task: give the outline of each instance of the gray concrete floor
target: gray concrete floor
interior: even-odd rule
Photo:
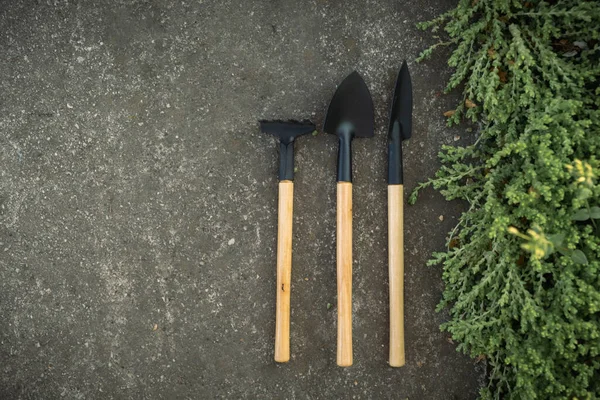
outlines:
[[[437,39],[414,28],[416,22],[435,17],[455,1],[241,1],[0,1],[0,348],[0,399],[50,399],[321,398],[472,399],[482,381],[483,366],[459,354],[438,325],[448,316],[434,312],[442,287],[439,268],[424,266],[432,251],[443,248],[445,234],[454,226],[459,208],[427,190],[417,205],[406,209],[406,330],[407,366],[397,370],[387,366],[386,150],[385,125],[393,81],[403,59],[409,60],[415,93],[414,138],[405,145],[407,191],[436,171],[436,154],[443,143],[452,143],[459,131],[446,128],[442,115],[457,99],[439,95],[449,74],[443,52],[424,64],[415,64],[416,54]],[[259,118],[311,118],[319,127],[335,87],[354,68],[362,74],[374,95],[377,129],[375,138],[354,141],[354,367],[336,368],[335,191],[336,138],[325,134],[301,138],[296,145],[296,183],[292,301],[292,360],[283,366],[273,363],[278,145],[276,140],[257,131]]]

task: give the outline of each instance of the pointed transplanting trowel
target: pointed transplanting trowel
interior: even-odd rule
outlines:
[[[300,122],[290,121],[259,121],[262,132],[274,135],[280,139],[279,193],[278,210],[277,268],[277,292],[276,315],[275,350],[274,359],[278,362],[289,362],[290,354],[290,300],[291,278],[292,244],[293,200],[294,154],[294,141],[298,136],[313,132],[316,126],[307,121]]]
[[[351,144],[353,137],[374,137],[374,113],[372,99],[368,89],[363,79],[357,72],[353,72],[340,84],[332,99],[328,109],[324,127],[325,132],[337,135],[339,140],[337,171],[337,226],[336,233],[337,249],[336,253],[337,263],[337,299],[338,305],[337,340],[337,365],[342,366],[351,366],[353,361],[352,352],[352,165],[351,161],[352,157]]]
[[[402,367],[405,363],[404,328],[404,254],[403,247],[404,243],[403,222],[403,180],[402,141],[410,139],[412,128],[412,84],[407,65],[405,60],[400,70],[396,83],[390,114],[388,144],[388,251],[389,273],[390,319],[390,337],[389,364],[393,367]]]

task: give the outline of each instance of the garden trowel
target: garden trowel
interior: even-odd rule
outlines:
[[[316,126],[307,121],[301,122],[289,121],[259,121],[262,132],[274,135],[280,139],[279,189],[278,210],[277,268],[277,290],[275,348],[274,360],[278,362],[288,362],[290,357],[290,300],[291,278],[292,244],[293,202],[294,154],[294,140],[301,135],[313,132]]]
[[[412,129],[412,86],[407,64],[404,61],[397,78],[390,114],[388,142],[388,246],[390,313],[390,335],[389,364],[393,367],[402,367],[405,363],[404,328],[404,254],[403,247],[404,243],[403,222],[403,187],[402,142],[410,138]]]
[[[345,78],[337,89],[329,106],[324,126],[324,132],[338,135],[339,143],[337,169],[337,226],[336,233],[337,249],[336,253],[337,263],[337,294],[338,310],[337,333],[337,365],[342,366],[351,366],[353,361],[352,352],[352,162],[351,142],[354,137],[372,137],[374,133],[374,113],[372,99],[368,89],[362,77],[355,71]]]

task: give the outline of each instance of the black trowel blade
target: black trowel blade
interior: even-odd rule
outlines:
[[[372,99],[367,86],[362,77],[355,71],[348,75],[337,89],[330,103],[324,125],[324,131],[333,134],[338,134],[339,127],[346,124],[352,125],[353,137],[372,137],[374,134],[374,111]]]

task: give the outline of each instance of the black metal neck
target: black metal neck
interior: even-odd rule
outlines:
[[[337,173],[337,182],[352,182],[352,155],[351,144],[354,134],[354,129],[351,123],[343,123],[338,127],[337,134],[339,139]]]
[[[280,155],[279,178],[280,181],[286,180],[290,180],[290,181],[294,179],[294,141],[292,140],[284,144],[284,140],[280,142]]]
[[[403,184],[402,150],[402,144],[400,122],[395,121],[391,132],[388,139],[388,184],[390,185]]]

